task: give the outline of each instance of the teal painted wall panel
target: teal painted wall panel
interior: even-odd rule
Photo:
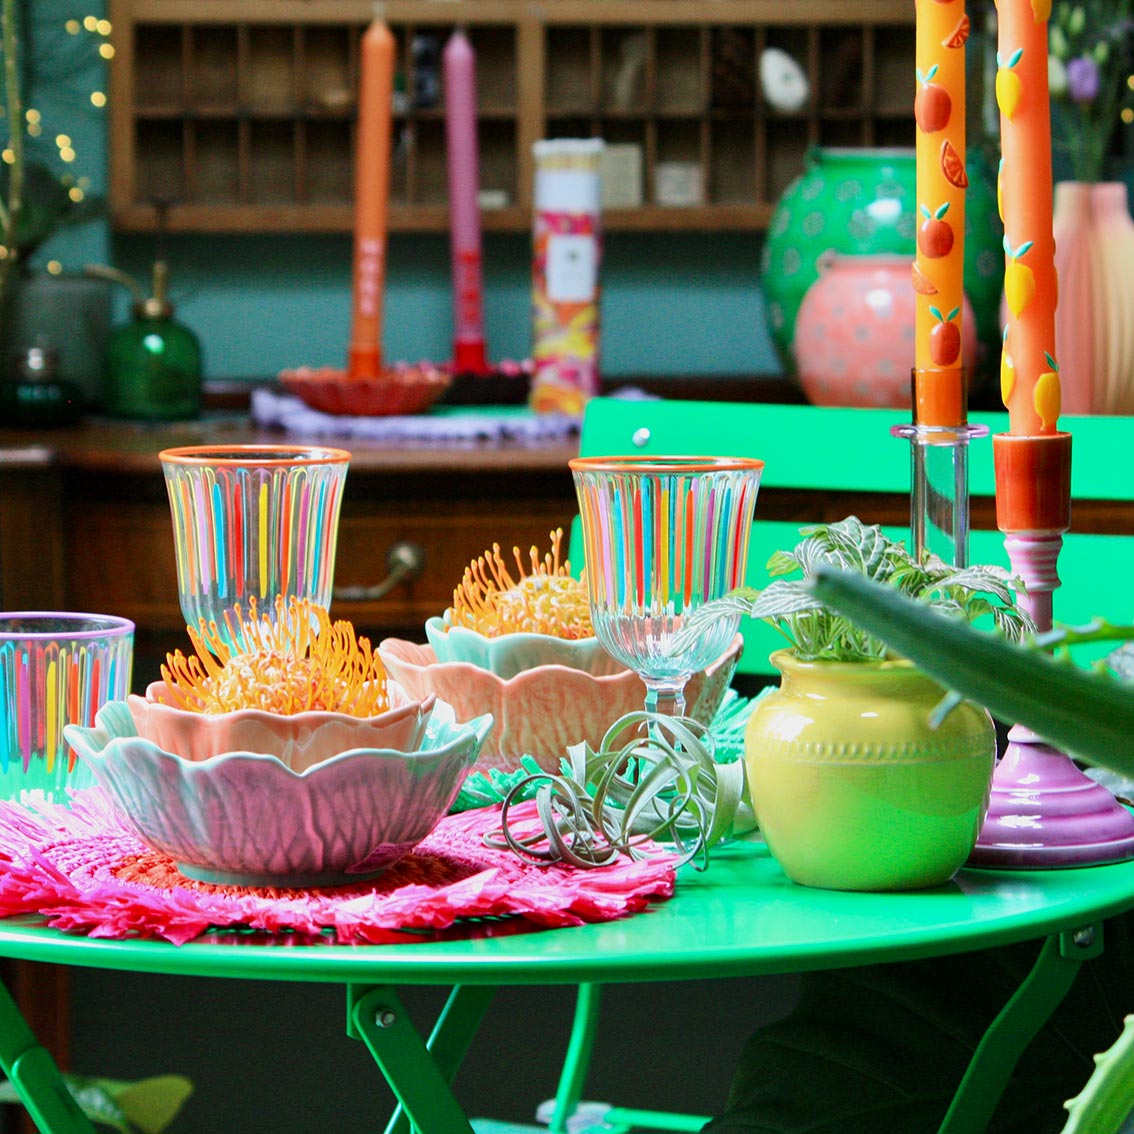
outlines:
[[[758,234],[609,233],[604,248],[602,319],[602,368],[608,375],[669,374],[737,375],[778,373],[779,366],[767,333],[758,285],[760,238]],[[163,245],[172,273],[171,294],[182,320],[201,336],[208,378],[261,379],[289,366],[339,364],[344,361],[350,314],[351,241],[347,236],[283,235],[172,236]],[[95,191],[105,192],[107,177],[106,113],[90,106],[90,91],[106,84],[92,37],[68,35],[66,20],[103,12],[103,5],[69,0],[34,0],[29,37],[36,58],[34,102],[43,114],[47,133],[65,132],[75,137],[75,172],[90,178]],[[393,234],[389,247],[384,344],[387,359],[446,361],[452,343],[448,237],[443,234]],[[485,236],[486,333],[492,358],[523,358],[531,351],[530,240],[525,233]],[[155,235],[114,236],[103,222],[67,230],[47,245],[37,260],[58,259],[71,272],[92,261],[110,262],[144,281],[159,247]],[[119,298],[119,318],[126,319],[129,303],[125,290]]]

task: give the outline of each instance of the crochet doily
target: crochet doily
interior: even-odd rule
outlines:
[[[134,835],[99,787],[72,792],[70,806],[41,802],[29,805],[0,800],[0,917],[40,913],[50,926],[68,932],[106,938],[162,938],[181,945],[212,930],[247,929],[350,944],[378,944],[512,933],[618,919],[673,894],[676,856],[658,850],[646,860],[624,858],[599,869],[581,870],[564,865],[532,866],[508,851],[483,846],[482,835],[499,825],[499,807],[485,807],[447,816],[416,849],[377,878],[344,886],[306,889],[249,888],[196,882],[180,874],[172,858],[151,850]],[[513,807],[510,822],[514,829],[536,822],[533,801]]]

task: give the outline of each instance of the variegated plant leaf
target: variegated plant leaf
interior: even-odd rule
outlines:
[[[805,589],[801,581],[775,580],[757,596],[745,612],[751,617],[761,619],[778,619],[804,611],[819,609],[823,606],[814,594]]]
[[[776,551],[768,561],[768,571],[773,580],[763,591],[747,588],[703,605],[690,615],[672,647],[677,653],[721,615],[738,613],[767,622],[784,635],[789,646],[803,660],[865,661],[894,656],[884,640],[858,626],[820,601],[807,583],[818,571],[833,568],[879,582],[965,622],[989,621],[1011,641],[1020,641],[1035,633],[1034,623],[1014,599],[1020,584],[999,566],[954,567],[931,555],[920,562],[901,541],[891,540],[878,525],[865,525],[854,515],[839,522],[800,528],[801,540],[792,551]]]
[[[1106,660],[1110,669],[1122,680],[1134,682],[1134,643],[1126,642],[1108,655]]]

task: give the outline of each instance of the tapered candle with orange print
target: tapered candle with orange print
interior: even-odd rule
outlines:
[[[918,220],[913,285],[917,296],[916,309],[914,389],[915,422],[931,426],[956,426],[966,422],[965,383],[961,356],[966,172],[965,167],[965,49],[970,24],[962,0],[916,0],[916,43],[915,54],[917,89],[914,106],[916,129],[916,185]]]
[[[391,119],[396,40],[383,20],[374,20],[362,37],[355,166],[354,240],[351,337],[348,352],[348,377],[353,378],[376,378],[382,370],[382,342],[392,125]]]

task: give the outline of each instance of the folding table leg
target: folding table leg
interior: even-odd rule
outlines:
[[[939,1134],[974,1134],[985,1130],[1019,1057],[1068,992],[1083,962],[1100,954],[1103,947],[1101,923],[1056,935],[1046,939],[1030,972],[986,1032],[976,1051],[939,1130]]]
[[[568,1122],[578,1106],[589,1070],[594,1040],[600,1012],[601,986],[589,982],[578,985],[572,1029],[554,1103],[554,1109],[549,1125],[549,1134],[563,1134],[568,1128]]]
[[[348,1020],[350,1033],[364,1041],[400,1103],[386,1128],[388,1134],[414,1129],[419,1134],[472,1134],[472,1129],[449,1086],[496,990],[489,986],[455,986],[426,1044],[422,1040],[393,989],[385,985],[366,988],[348,987]]]
[[[52,1056],[36,1039],[5,986],[0,983],[0,1065],[17,1091],[41,1134],[94,1134],[94,1128],[73,1098]]]

